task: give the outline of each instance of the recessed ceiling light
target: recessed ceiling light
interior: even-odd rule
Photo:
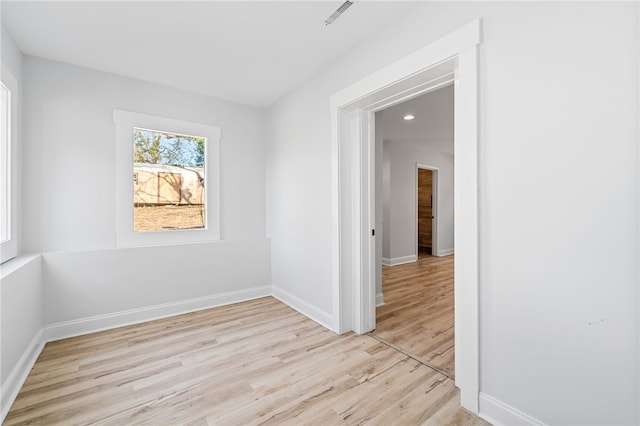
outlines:
[[[413,120],[415,117],[413,115],[409,114],[405,116],[404,115],[404,120],[408,120],[406,121]]]

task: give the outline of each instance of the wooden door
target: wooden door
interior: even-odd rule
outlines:
[[[425,250],[430,254],[432,249],[433,219],[433,196],[432,192],[433,186],[433,170],[418,168],[418,250]]]

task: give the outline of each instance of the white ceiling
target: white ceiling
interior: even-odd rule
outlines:
[[[386,1],[358,1],[331,25],[325,26],[323,21],[344,1],[296,2],[140,1],[13,1],[1,0],[2,22],[23,53],[152,82],[257,107],[268,106],[343,55],[368,36],[415,4],[410,2]]]
[[[388,108],[382,111],[382,119],[383,139],[392,142],[404,142],[427,146],[433,150],[453,154],[454,116],[454,86],[450,85],[445,87]],[[415,119],[408,121],[403,119],[408,114],[414,115]]]

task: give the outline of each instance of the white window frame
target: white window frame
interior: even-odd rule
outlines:
[[[18,87],[17,80],[6,67],[2,65],[0,82],[8,89],[8,115],[6,125],[0,126],[7,133],[0,138],[0,170],[2,174],[0,180],[0,218],[3,222],[0,226],[6,227],[6,240],[0,242],[0,263],[3,263],[17,256],[17,202],[16,198],[17,192],[17,133],[18,127],[17,123],[18,113],[17,105],[18,93]]]
[[[220,240],[220,164],[219,149],[221,129],[215,126],[120,110],[115,109],[113,117],[116,129],[116,213],[117,247],[126,247],[182,244]],[[202,229],[187,229],[134,232],[134,220],[133,149],[133,128],[151,129],[163,132],[197,136],[206,138],[205,151],[205,222],[206,226]]]

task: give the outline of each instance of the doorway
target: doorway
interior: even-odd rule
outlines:
[[[380,256],[382,261],[378,302],[384,302],[376,307],[376,329],[371,333],[373,337],[449,377],[454,378],[455,326],[454,315],[454,267],[453,256],[441,256],[453,253],[454,243],[453,221],[454,150],[454,84],[449,84],[428,93],[375,113],[376,166],[375,181],[376,217],[382,216],[382,231],[376,241],[376,257]]]
[[[478,50],[481,37],[481,21],[475,20],[341,90],[330,97],[332,154],[332,275],[333,291],[331,327],[335,332],[342,333],[352,330],[361,334],[375,329],[376,288],[375,227],[374,196],[371,192],[373,178],[373,113],[428,92],[453,81],[455,86],[455,157],[456,165],[455,188],[455,246],[458,247],[455,265],[455,352],[456,386],[460,388],[461,405],[474,413],[478,412],[479,404],[478,217]]]

